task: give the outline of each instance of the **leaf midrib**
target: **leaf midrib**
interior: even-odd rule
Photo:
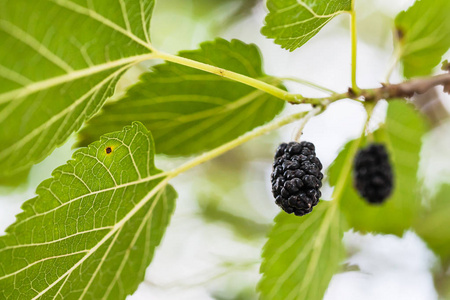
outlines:
[[[130,186],[132,186],[151,181],[168,175],[170,173],[164,172],[130,182],[115,186],[91,192],[87,194],[82,195],[63,203],[63,204],[56,207],[50,210],[41,213],[37,213],[30,217],[26,219],[20,221],[14,224],[14,227],[16,227],[23,223],[28,221],[36,217],[47,214],[60,208],[66,205],[68,205],[78,200],[82,199],[86,197],[95,195],[110,191],[113,191]],[[11,234],[12,232],[7,231]],[[0,249],[0,251],[3,250],[5,249]]]
[[[130,219],[161,189],[165,187],[168,183],[171,177],[169,176],[154,187],[137,205],[118,222],[114,226],[109,233],[108,233],[93,247],[75,264],[67,271],[63,274],[46,288],[33,298],[31,299],[33,300],[37,299],[43,295],[52,288],[65,277],[70,275],[75,270],[94,253],[111,237],[119,230],[124,226],[126,222]],[[160,198],[156,198],[149,211],[153,211],[154,208],[159,201]]]
[[[334,200],[331,204],[324,216],[324,220],[323,220],[317,237],[314,243],[313,250],[312,248],[313,253],[307,269],[305,274],[309,274],[302,283],[299,292],[304,291],[309,285],[315,274],[316,269],[321,256],[321,254],[325,245],[325,240],[332,228],[331,227],[332,222],[334,219],[338,209],[338,201]]]
[[[4,148],[0,152],[0,158],[5,157],[16,149],[22,146],[47,129],[62,118],[66,116],[72,112],[77,106],[85,102],[91,95],[96,93],[99,90],[106,84],[111,81],[115,78],[129,66],[124,66],[126,67],[120,69],[109,76],[89,90],[79,98],[70,105],[60,112],[54,115],[49,119],[40,125],[24,136],[19,139],[16,139],[16,142]],[[53,136],[52,140],[47,145],[53,145],[54,139],[59,139],[59,132],[64,126],[61,125],[58,130]],[[35,150],[33,146],[27,153],[31,153]],[[28,164],[21,167],[24,168],[28,168]],[[81,112],[78,117],[84,117]],[[34,146],[40,145],[39,143],[35,143]],[[15,171],[16,173],[21,169],[16,169]]]
[[[17,40],[30,47],[44,58],[58,67],[62,70],[68,73],[74,71],[74,69],[62,59],[54,53],[48,49],[45,45],[37,40],[31,35],[26,32],[19,27],[9,22],[4,20],[0,20],[0,30],[1,30]]]
[[[154,54],[150,53],[138,55],[107,62],[103,64],[99,64],[88,68],[77,70],[76,71],[37,82],[31,84],[2,94],[0,94],[0,104],[2,104],[19,98],[23,98],[31,94],[59,85],[73,81],[81,78],[90,76],[100,72],[127,64],[139,62],[155,58]],[[0,114],[0,122],[2,117]]]
[[[83,103],[88,99],[91,93],[95,93],[105,85],[119,75],[137,61],[134,61],[127,65],[126,65],[106,78],[88,91],[70,105],[63,110],[57,114],[53,116],[48,120],[35,129],[19,139],[17,139],[15,143],[4,148],[0,152],[0,157],[5,157],[13,151],[19,146],[21,146],[26,143],[37,135],[51,126],[58,120],[72,112],[74,108]],[[4,113],[9,111],[5,110],[0,113],[0,122],[3,121],[1,117],[6,117]],[[151,54],[139,56],[141,60],[146,60]],[[58,139],[59,135],[58,132],[54,135],[53,139]],[[29,165],[24,165],[21,169],[26,169]],[[48,145],[53,145],[53,141],[51,141]],[[79,118],[83,116],[83,114],[79,114]],[[17,168],[16,172],[20,170]],[[63,128],[62,125],[59,129]],[[32,149],[28,152],[31,153]],[[38,143],[34,144],[38,146]]]
[[[85,15],[114,30],[123,34],[139,44],[152,51],[154,50],[152,46],[148,43],[142,40],[131,32],[123,28],[102,15],[93,10],[74,3],[70,1],[62,0],[49,0],[52,2],[62,7],[82,15]]]

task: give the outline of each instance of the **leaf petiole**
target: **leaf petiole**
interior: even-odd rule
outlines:
[[[354,9],[355,0],[353,0],[352,3],[352,8],[350,12],[351,22],[351,37],[352,67],[351,75],[352,85],[352,89],[357,93],[359,92],[359,88],[358,88],[356,80],[357,68],[357,31],[356,16],[355,7]]]
[[[287,101],[301,103],[300,101],[303,97],[299,95],[293,95],[288,92],[284,90],[269,84],[260,80],[253,78],[231,71],[186,58],[179,56],[166,53],[158,51],[153,52],[155,57],[164,60],[207,72],[248,85],[263,91],[276,97]]]

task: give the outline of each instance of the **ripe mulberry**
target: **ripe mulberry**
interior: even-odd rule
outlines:
[[[360,195],[372,204],[381,204],[389,197],[392,192],[393,186],[393,174],[388,154],[384,145],[382,144],[370,144],[367,148],[360,150],[356,156],[354,164],[354,184]]]
[[[320,188],[322,185],[323,174],[321,173],[322,167],[320,160],[316,157],[314,144],[304,141],[300,143],[294,142],[280,144],[276,152],[273,165],[273,171],[271,177],[272,191],[278,205],[286,212],[290,214],[293,213],[299,217],[311,212],[314,206],[318,203],[321,196]]]

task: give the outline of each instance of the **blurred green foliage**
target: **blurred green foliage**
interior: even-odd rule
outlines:
[[[348,180],[341,202],[342,208],[351,227],[359,231],[390,234],[403,235],[404,231],[409,229],[421,208],[420,183],[417,176],[422,142],[421,140],[427,129],[426,123],[422,116],[415,110],[413,106],[402,101],[390,101],[389,104],[385,123],[377,132],[365,139],[361,146],[363,147],[372,142],[384,143],[388,148],[395,176],[393,193],[384,204],[380,206],[369,204],[360,197],[353,186],[353,180]],[[339,178],[338,173],[342,166],[340,162],[345,156],[348,148],[354,142],[350,142],[338,156],[329,171],[329,179],[332,186]]]
[[[429,75],[432,71],[441,61],[443,56],[448,50],[450,46],[450,19],[447,14],[450,10],[450,1],[446,0],[418,0],[408,9],[398,14],[395,20],[396,34],[396,38],[398,41],[399,58],[403,65],[403,73],[406,78]]]

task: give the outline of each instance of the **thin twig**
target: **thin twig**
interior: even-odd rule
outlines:
[[[443,86],[445,91],[450,91],[450,73],[433,76],[414,79],[396,84],[382,84],[382,86],[378,88],[368,89],[363,89],[356,91],[351,88],[345,93],[335,94],[328,97],[320,98],[303,98],[302,103],[321,103],[320,106],[325,101],[333,102],[339,100],[347,98],[357,100],[362,99],[368,102],[375,102],[382,99],[388,100],[402,98],[409,98],[416,94],[422,94],[434,87],[439,86]]]
[[[415,93],[422,94],[434,87],[441,85],[445,86],[450,84],[450,74],[442,74],[431,77],[414,79],[397,84],[391,84],[383,85],[381,88],[363,91],[361,94],[366,100],[373,100],[412,97]]]

